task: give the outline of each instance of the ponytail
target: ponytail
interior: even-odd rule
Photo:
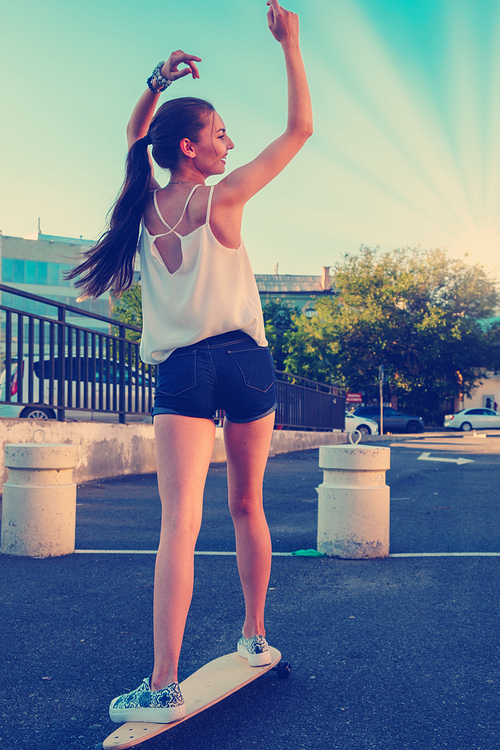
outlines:
[[[178,167],[180,155],[179,143],[185,137],[197,143],[200,130],[207,124],[210,114],[214,112],[213,106],[207,101],[191,97],[186,97],[168,101],[160,107],[152,121],[147,135],[133,144],[128,153],[125,178],[121,191],[113,208],[108,230],[102,235],[94,246],[84,253],[85,261],[65,274],[66,279],[80,278],[74,284],[94,299],[110,289],[115,296],[120,296],[133,283],[134,263],[139,236],[141,220],[145,210],[150,190],[151,168],[147,146],[153,143],[153,159],[161,168],[173,171]]]
[[[118,297],[133,283],[134,261],[139,237],[140,225],[148,198],[151,175],[151,168],[148,152],[148,136],[135,142],[129,150],[126,165],[126,175],[121,191],[113,208],[108,230],[102,234],[97,243],[89,250],[84,253],[85,260],[65,275],[68,280],[80,276],[74,285],[83,289],[88,297],[96,298],[108,290]]]

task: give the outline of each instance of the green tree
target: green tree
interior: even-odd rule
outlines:
[[[317,379],[338,382],[351,390],[364,390],[377,380],[379,366],[383,364],[391,392],[397,394],[399,407],[419,411],[428,419],[438,420],[440,403],[461,393],[469,394],[491,365],[493,351],[490,327],[484,321],[492,316],[499,299],[495,282],[479,264],[471,265],[450,258],[441,250],[401,249],[383,253],[363,247],[358,255],[347,255],[334,268],[333,281],[335,297],[318,299],[315,317],[295,316],[296,329],[289,338],[289,350],[284,362],[287,371]]]
[[[123,293],[114,305],[112,310],[113,318],[121,322],[142,328],[141,288],[139,283],[136,283]],[[141,333],[129,330],[127,330],[127,338],[135,342],[140,341]]]
[[[288,352],[290,335],[295,331],[294,319],[299,313],[298,309],[292,306],[280,299],[268,301],[263,308],[263,313],[266,336],[276,369],[281,370],[285,370],[285,358]]]

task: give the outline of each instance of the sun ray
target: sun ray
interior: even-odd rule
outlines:
[[[345,50],[341,77],[333,75],[321,84],[329,91],[330,111],[325,119],[332,122],[342,118],[347,139],[330,139],[330,147],[339,151],[344,161],[351,161],[359,172],[364,170],[368,178],[374,179],[378,184],[385,183],[390,192],[399,194],[415,204],[418,210],[430,211],[436,214],[436,206],[450,213],[454,222],[461,222],[469,210],[467,196],[458,194],[459,173],[457,164],[429,97],[416,99],[409,82],[402,79],[396,64],[363,18],[351,8],[343,24],[336,22],[338,36],[343,36],[350,29],[350,43],[357,49],[363,49],[363,57],[349,67],[349,49]],[[363,64],[369,58],[370,66]]]
[[[480,257],[489,263],[496,261],[500,247],[500,5],[487,2],[480,7],[469,0],[443,0],[435,4],[434,22],[441,25],[435,30],[432,47],[418,49],[415,45],[403,57],[400,45],[390,44],[396,29],[386,29],[369,17],[362,0],[330,6],[315,34],[330,44],[332,59],[328,68],[321,67],[321,55],[317,54],[315,89],[324,93],[319,103],[321,123],[316,154],[318,161],[326,156],[332,165],[334,173],[356,185],[358,210],[367,213],[367,201],[381,202],[381,194],[397,210],[413,214],[411,234],[415,236],[415,227],[421,221],[421,241],[436,244],[436,239],[458,254],[468,251],[474,260]],[[430,55],[440,64],[432,66],[427,59]],[[335,201],[336,188],[330,188],[331,200]]]

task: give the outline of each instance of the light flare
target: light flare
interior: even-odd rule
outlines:
[[[392,247],[418,242],[424,246],[443,246],[454,254],[469,253],[470,260],[491,266],[497,262],[500,245],[500,12],[498,4],[479,4],[463,0],[443,0],[436,4],[436,21],[442,25],[435,37],[441,40],[440,49],[409,49],[404,58],[392,42],[397,28],[385,28],[369,18],[361,0],[332,5],[314,33],[332,49],[330,66],[320,66],[320,55],[316,55],[315,105],[319,127],[313,163],[321,162],[333,178],[321,183],[325,194],[324,202],[335,206],[339,235],[372,245],[383,245],[390,235]],[[379,231],[392,215],[398,231]],[[432,77],[431,55],[442,62]],[[370,225],[370,219],[378,210],[382,218]],[[313,210],[316,221],[320,212],[317,205]],[[349,202],[357,204],[355,213],[348,206]],[[360,223],[353,223],[356,212]]]

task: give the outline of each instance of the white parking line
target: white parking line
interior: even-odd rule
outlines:
[[[413,558],[436,557],[500,557],[500,552],[448,552],[438,553],[429,552],[427,553],[393,553],[389,554],[388,558]],[[157,550],[75,550],[75,554],[120,554],[137,555],[142,554],[153,555],[157,555]],[[222,551],[195,551],[195,556],[236,556],[236,552]],[[296,557],[290,552],[273,552],[273,557]]]
[[[399,553],[389,554],[389,557],[394,558],[408,558],[427,557],[500,557],[500,552],[451,552],[449,553]]]
[[[158,550],[75,550],[75,554],[131,554],[129,555],[139,554],[156,555]],[[195,556],[236,556],[236,552],[228,551],[195,551]],[[292,556],[292,553],[284,552],[286,553],[276,552],[272,552],[273,556]]]

